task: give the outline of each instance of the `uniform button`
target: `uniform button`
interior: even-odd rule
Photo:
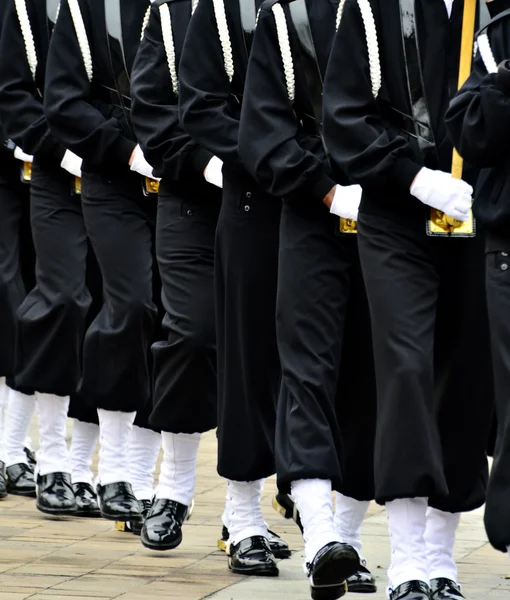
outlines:
[[[501,266],[501,270],[506,271],[508,269],[508,265],[507,263],[503,263]]]
[[[501,252],[501,254],[503,257],[507,257],[510,255],[506,252]]]
[[[247,192],[246,194],[246,198],[250,199],[252,197],[252,193],[251,192]]]
[[[244,208],[245,212],[249,212],[251,208],[249,205],[245,205]]]
[[[189,209],[187,212],[187,216],[191,216],[189,217],[193,216],[194,213],[193,210]]]

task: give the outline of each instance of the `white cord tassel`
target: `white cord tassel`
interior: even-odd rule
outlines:
[[[93,77],[93,70],[91,52],[86,30],[80,8],[78,0],[68,0],[69,7],[74,25],[78,43],[82,54],[84,66],[89,82],[91,82]]]
[[[176,97],[178,95],[178,79],[176,67],[176,57],[170,10],[168,4],[165,3],[160,5],[161,24],[163,41],[166,54],[173,91]]]
[[[200,0],[193,0],[192,3],[191,14],[193,15],[198,5],[199,1]]]
[[[218,30],[219,36],[224,58],[225,71],[230,82],[232,82],[234,77],[234,68],[232,48],[224,4],[222,0],[213,0],[214,9]]]
[[[145,30],[149,22],[150,16],[151,7],[149,6],[144,16],[141,33],[141,40],[143,40],[144,36]]]
[[[489,39],[486,33],[484,33],[478,37],[478,47],[480,54],[488,73],[495,73],[499,70],[491,47]]]
[[[343,13],[344,8],[346,1],[347,0],[341,0],[338,9],[337,13],[336,26],[336,30],[338,31]]]
[[[34,81],[35,81],[38,62],[33,34],[25,2],[25,0],[15,0],[15,6],[18,17],[20,23],[20,27],[24,42],[28,64]]]
[[[290,43],[289,33],[285,13],[282,7],[278,2],[272,6],[272,11],[274,15],[280,49],[284,71],[288,94],[290,102],[293,103],[295,99],[295,75],[294,66]]]

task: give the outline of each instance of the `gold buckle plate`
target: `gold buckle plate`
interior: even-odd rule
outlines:
[[[32,176],[32,163],[30,162],[23,162],[22,171],[22,181],[26,183],[30,183]]]
[[[431,236],[469,237],[476,237],[476,222],[471,211],[467,221],[463,222],[457,220],[436,209],[432,208],[430,212],[430,218],[427,223],[427,234]]]
[[[159,192],[159,181],[146,177],[145,180],[145,190],[147,194],[158,194]]]
[[[340,217],[339,220],[339,229],[340,233],[347,234],[357,234],[357,222],[352,219],[347,219]]]

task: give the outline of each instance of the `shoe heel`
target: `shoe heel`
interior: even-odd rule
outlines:
[[[311,590],[311,596],[312,600],[337,600],[345,595],[348,591],[346,581],[342,584],[325,587],[316,588],[312,587]]]

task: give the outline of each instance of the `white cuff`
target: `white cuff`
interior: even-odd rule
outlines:
[[[223,163],[218,157],[214,156],[209,162],[204,172],[204,176],[207,182],[219,188],[223,188],[223,175],[222,173]]]
[[[60,166],[65,170],[76,177],[81,178],[82,159],[71,151],[66,150]]]
[[[17,146],[16,147],[14,151],[14,157],[19,160],[23,162],[28,162],[32,163],[33,161],[33,156],[28,154],[24,153],[22,149]]]

